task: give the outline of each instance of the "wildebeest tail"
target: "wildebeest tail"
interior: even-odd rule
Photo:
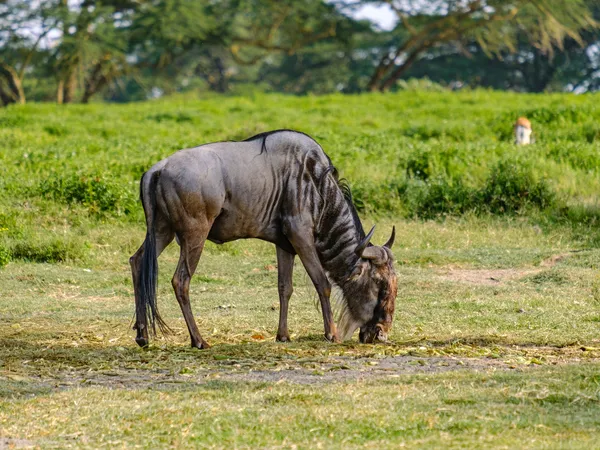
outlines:
[[[160,175],[159,171],[150,174],[151,178],[148,183],[145,179],[149,174],[143,174],[140,186],[140,196],[146,217],[147,223],[147,232],[144,243],[144,249],[139,270],[138,283],[139,301],[136,305],[136,316],[140,318],[146,316],[146,320],[152,333],[156,335],[156,326],[165,334],[170,333],[170,329],[160,316],[157,305],[157,301],[158,263],[157,259],[155,225],[156,219],[156,195],[157,183]]]

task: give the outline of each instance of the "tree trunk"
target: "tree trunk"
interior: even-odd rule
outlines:
[[[221,93],[225,93],[229,90],[229,86],[228,79],[226,73],[226,69],[221,58],[216,56],[214,59],[214,63],[217,70],[217,80],[215,85],[216,91]]]
[[[209,62],[205,68],[200,65],[195,68],[195,73],[204,79],[208,84],[211,91],[222,93],[228,92],[229,88],[229,81],[226,72],[226,68],[221,58],[217,56],[218,57],[209,57]]]
[[[108,79],[102,72],[103,67],[101,62],[97,62],[92,70],[90,75],[86,78],[84,92],[81,99],[81,103],[87,104],[93,95],[94,95],[108,83]],[[104,58],[108,60],[108,57]]]
[[[556,67],[549,57],[541,52],[536,50],[534,53],[534,60],[532,65],[528,74],[528,78],[526,81],[529,87],[528,90],[535,93],[542,93],[547,89],[553,78],[556,71]]]
[[[14,98],[9,94],[2,79],[0,79],[0,101],[2,102],[2,106],[7,106],[7,105],[15,102]]]
[[[71,70],[66,78],[67,79],[62,81],[63,85],[63,104],[71,103],[74,99],[76,88],[76,70]]]
[[[426,47],[424,48],[415,50],[401,65],[397,66],[395,70],[390,74],[388,78],[381,82],[379,89],[381,92],[385,92],[389,90],[397,81],[414,63],[417,59],[420,54],[428,48]]]
[[[90,98],[93,96],[96,91],[92,88],[90,89],[86,88],[83,94],[81,99],[81,103],[85,104],[89,103]]]
[[[386,71],[389,66],[389,59],[386,54],[380,61],[367,86],[367,90],[371,92],[375,92],[379,89],[379,85],[381,81],[384,76]]]
[[[15,69],[3,63],[0,67],[0,75],[5,81],[1,96],[3,103],[7,104],[10,103],[26,104],[26,99],[22,84],[22,81],[19,77]]]
[[[89,85],[86,81],[86,87],[83,94],[81,99],[81,103],[86,104],[88,103],[92,96],[96,94],[101,88],[105,86],[107,81],[105,77],[101,76],[98,80],[90,80]]]
[[[14,83],[17,95],[17,102],[21,104],[25,104],[26,103],[26,99],[24,91],[22,84],[22,80],[19,78],[14,78],[13,83]]]
[[[57,104],[63,104],[64,96],[64,80],[60,79],[62,80],[58,80],[56,99]]]

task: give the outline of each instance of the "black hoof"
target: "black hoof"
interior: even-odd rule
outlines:
[[[199,343],[192,343],[192,348],[203,349],[209,349],[210,347],[210,345],[204,340]]]
[[[143,337],[136,337],[135,340],[138,345],[143,348],[148,346],[148,340]]]
[[[291,342],[291,340],[289,336],[278,336],[280,335],[276,336],[276,341],[279,342]]]
[[[341,343],[341,341],[337,335],[335,334],[325,334],[325,339],[330,342],[335,343]]]

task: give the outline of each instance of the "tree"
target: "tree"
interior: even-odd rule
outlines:
[[[130,37],[128,53],[132,56],[136,68],[150,78],[166,78],[168,87],[174,90],[182,81],[194,76],[201,75],[210,80],[209,86],[218,91],[227,91],[226,67],[223,60],[225,43],[230,33],[229,27],[235,13],[236,1],[228,1],[214,2],[206,0],[157,0],[159,1],[142,3],[137,9],[130,28]],[[199,69],[206,68],[206,72]],[[213,74],[208,73],[214,70]]]
[[[507,50],[489,58],[485,51],[476,41],[472,40],[464,45],[469,55],[452,45],[440,46],[428,52],[405,73],[402,78],[419,78],[427,76],[433,81],[452,86],[479,86],[528,92],[561,91],[567,90],[581,92],[596,90],[600,89],[600,29],[590,27],[580,33],[578,40],[568,37],[564,41],[562,47],[554,49],[552,54],[542,51],[531,43],[523,30],[520,34],[514,52]],[[600,4],[592,0],[587,0],[589,7],[595,21],[600,21]]]
[[[187,89],[209,89],[216,92],[228,92],[234,85],[248,83],[269,89],[294,93],[356,92],[367,89],[384,91],[393,88],[401,77],[426,75],[435,80],[535,91],[568,87],[581,91],[600,85],[600,53],[595,46],[599,40],[590,9],[600,21],[599,0],[307,0],[300,2],[292,0],[0,0],[0,102],[4,104],[26,101],[26,95],[36,100],[56,99],[58,103],[87,102],[100,93],[107,99],[125,101]],[[395,30],[382,32],[369,22],[352,19],[348,11],[352,5],[387,4],[399,18]]]
[[[297,94],[310,93],[320,94],[331,92],[360,92],[366,81],[364,77],[372,67],[361,58],[357,58],[358,54],[368,51],[373,45],[373,39],[376,35],[367,21],[358,21],[341,14],[337,20],[335,32],[329,37],[301,48],[293,53],[284,53],[275,57],[268,57],[261,66],[258,72],[257,82],[265,83],[273,90]]]
[[[81,102],[87,103],[93,95],[119,76],[128,72],[129,68],[126,58],[130,18],[135,12],[136,4],[129,0],[106,0],[102,1],[84,0],[72,7],[67,0],[59,0],[53,11],[61,32],[60,42],[54,54],[54,65],[57,75],[57,103],[69,103],[73,101],[77,90],[78,78],[82,80]]]
[[[529,43],[544,54],[552,54],[555,47],[561,48],[566,38],[581,41],[580,34],[582,30],[596,25],[584,0],[435,0],[427,2],[416,0],[368,0],[360,3],[388,4],[398,17],[398,26],[389,34],[388,43],[378,50],[378,61],[367,86],[368,90],[388,91],[426,52],[452,44],[468,55],[468,49],[464,46],[465,42],[475,41],[488,56],[499,55],[503,52],[515,52],[520,35],[525,35]]]
[[[188,80],[192,77],[201,77],[212,91],[225,92],[229,89],[229,81],[237,74],[248,72],[248,68],[256,67],[271,55],[293,55],[305,47],[334,36],[338,25],[343,16],[335,7],[320,0],[309,0],[301,2],[289,0],[222,0],[218,2],[203,0],[161,0],[141,5],[132,27],[132,53],[137,54],[139,67],[159,69],[183,80]]]
[[[316,42],[335,36],[337,24],[343,19],[335,7],[320,0],[308,0],[301,2],[290,0],[244,0],[239,3],[239,12],[234,18],[229,39],[229,48],[236,61],[240,64],[251,64],[259,61],[271,52],[280,52],[292,55],[302,48]]]
[[[12,0],[6,0],[0,3],[0,100],[4,106],[10,103],[26,103],[26,97],[23,84],[28,69],[39,53],[39,45],[52,29],[55,21],[49,16],[47,4],[41,3],[34,7],[23,2]]]

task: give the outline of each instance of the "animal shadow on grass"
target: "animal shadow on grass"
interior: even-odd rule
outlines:
[[[228,369],[237,363],[248,369],[269,370],[272,364],[282,361],[294,365],[304,358],[316,357],[326,363],[331,359],[349,356],[354,358],[389,357],[401,357],[416,351],[424,358],[431,356],[426,349],[443,350],[432,354],[441,356],[445,353],[453,354],[457,348],[462,356],[482,357],[486,350],[493,350],[508,355],[515,349],[547,350],[554,352],[566,347],[578,350],[572,346],[541,345],[530,341],[510,340],[495,336],[472,336],[439,340],[431,339],[413,339],[406,341],[393,340],[387,343],[367,344],[351,341],[340,344],[333,344],[324,341],[321,334],[311,334],[299,337],[293,343],[253,342],[230,344],[222,343],[203,351],[179,345],[169,345],[162,347],[151,346],[146,349],[139,349],[133,342],[128,346],[107,345],[101,342],[81,342],[76,346],[67,341],[62,343],[58,338],[54,344],[46,333],[27,333],[26,335],[0,337],[0,377],[15,376],[17,382],[20,375],[37,378],[65,378],[83,372],[99,374],[113,372],[123,374],[142,372],[158,375],[178,374],[182,370],[203,371],[208,372]],[[0,397],[10,392],[10,388],[6,393],[0,390]],[[572,351],[567,348],[565,356]]]
[[[407,340],[393,339],[386,343],[362,344],[355,340],[339,344],[333,344],[324,340],[322,335],[318,333],[299,336],[289,343],[261,342],[237,343],[233,344],[225,343],[217,344],[211,349],[202,351],[177,344],[170,344],[160,347],[152,345],[144,349],[138,348],[133,342],[127,346],[104,345],[98,342],[82,343],[76,346],[62,342],[51,343],[46,333],[28,333],[24,336],[0,337],[0,358],[5,369],[12,364],[21,364],[24,360],[31,364],[38,364],[41,360],[47,367],[56,366],[60,368],[93,368],[115,364],[124,365],[134,362],[142,364],[157,361],[162,366],[171,358],[180,360],[201,361],[206,360],[215,361],[215,356],[254,358],[259,362],[286,353],[288,349],[329,351],[333,354],[350,349],[368,353],[374,349],[399,351],[421,346],[445,348],[461,345],[483,348],[496,347],[552,347],[561,348],[569,345],[542,345],[538,342],[522,341],[495,336],[470,336],[437,340],[425,338],[416,338]]]

